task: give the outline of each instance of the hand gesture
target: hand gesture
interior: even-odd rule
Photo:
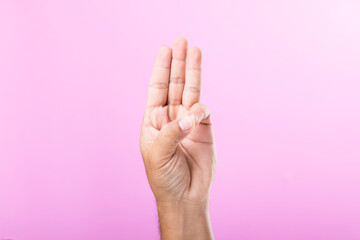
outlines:
[[[209,109],[204,105],[199,103],[201,91],[201,67],[202,55],[199,48],[194,47],[187,49],[187,39],[180,37],[174,41],[173,51],[170,47],[161,47],[157,55],[152,72],[148,93],[148,98],[141,131],[140,146],[149,182],[158,203],[168,203],[207,204],[209,196],[210,187],[215,173],[216,155]]]

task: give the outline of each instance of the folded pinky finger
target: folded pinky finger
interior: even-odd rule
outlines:
[[[201,123],[208,124],[210,123],[210,111],[208,107],[206,105],[198,103],[195,103],[190,109],[188,113],[189,116],[193,116],[195,123],[195,125],[197,125]]]

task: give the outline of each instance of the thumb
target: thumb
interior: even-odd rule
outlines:
[[[175,120],[171,122],[164,125],[161,129],[159,134],[155,140],[153,147],[153,157],[161,162],[169,160],[175,152],[178,145],[192,130],[193,128],[201,123],[210,123],[210,112],[207,106],[199,103],[195,103],[189,110],[188,114],[179,120]]]
[[[176,149],[178,143],[186,137],[190,133],[192,129],[195,125],[195,120],[194,116],[186,116],[179,120],[175,120],[165,125],[161,128],[160,132],[155,141],[154,144],[159,155],[165,157],[168,155],[172,155]]]

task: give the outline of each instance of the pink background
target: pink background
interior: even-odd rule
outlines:
[[[204,62],[203,102],[212,109],[218,153],[218,169],[212,192],[211,213],[214,234],[217,239],[275,240],[360,240],[360,2],[356,0],[203,0],[165,1],[74,0],[42,1],[0,0],[0,239],[28,240],[101,239],[158,239],[157,221],[155,203],[147,181],[138,145],[139,131],[146,99],[148,82],[154,57],[158,48],[164,44],[171,45],[174,38],[179,35],[187,36],[191,44],[203,48]]]

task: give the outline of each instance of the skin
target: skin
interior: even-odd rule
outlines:
[[[209,108],[199,103],[201,91],[201,68],[202,54],[199,48],[193,47],[188,49],[188,41],[183,37],[178,37],[174,42],[173,49],[165,46],[160,48],[156,57],[149,85],[148,98],[141,131],[140,146],[149,183],[156,199],[160,224],[161,240],[192,239],[213,239],[208,209],[210,188],[215,174],[216,162],[216,154]]]

